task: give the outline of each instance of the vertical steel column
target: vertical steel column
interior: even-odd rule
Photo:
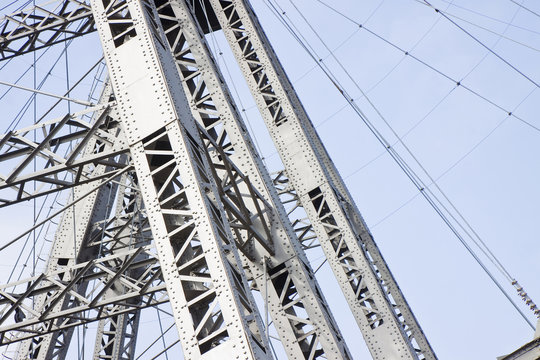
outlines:
[[[287,170],[288,175],[315,230],[328,260],[360,327],[374,359],[437,359],[380,253],[336,169],[323,146],[249,4],[243,0],[209,0],[244,75]]]
[[[238,258],[237,250],[224,215],[222,204],[218,200],[216,186],[210,174],[197,126],[193,119],[162,29],[159,25],[154,4],[146,0],[92,0],[92,9],[102,44],[135,168],[157,251],[164,280],[186,358],[209,359],[271,359],[265,339],[261,335],[261,322],[248,289],[244,273],[229,261]]]
[[[117,186],[112,184],[97,190],[80,202],[66,210],[63,215],[55,234],[55,238],[49,255],[46,272],[52,272],[64,268],[66,269],[81,261],[87,261],[94,255],[93,250],[87,243],[93,223],[103,221],[111,213],[107,205],[109,199],[115,196]],[[73,329],[69,328],[58,332],[40,335],[40,329],[36,329],[38,336],[24,341],[18,346],[17,359],[39,359],[44,360],[65,358],[72,334]],[[92,183],[75,186],[70,200],[74,200],[86,193],[93,187]],[[39,296],[35,304],[36,309],[45,309],[49,307],[47,294]],[[50,311],[59,311],[69,305],[70,294],[66,294],[65,299],[56,303]],[[85,154],[91,154],[95,151],[96,139],[92,138],[84,150]],[[97,176],[107,171],[107,166],[101,165],[93,172]],[[108,99],[110,92],[110,87],[106,87],[101,97],[102,101]],[[115,137],[121,139],[120,128],[112,129]],[[105,114],[101,112],[97,113],[95,118],[111,115],[108,109]],[[84,292],[86,284],[77,285],[80,292]],[[66,276],[62,280],[68,283],[71,279]],[[59,324],[66,319],[61,318],[56,320]]]
[[[108,229],[105,223],[95,227],[97,231],[95,244],[100,247],[100,253],[113,253],[128,250],[145,245],[151,241],[151,234],[145,234],[144,229],[145,220],[142,216],[142,203],[139,191],[133,175],[124,174],[119,184],[115,207],[115,218],[112,229]],[[141,310],[138,309],[103,319],[99,321],[94,350],[94,360],[129,360],[134,359],[136,342]],[[104,298],[113,297],[118,294],[123,295],[126,291],[125,286],[117,280],[113,287],[107,290]],[[127,275],[136,279],[144,269],[138,269]],[[141,299],[133,299],[136,304]],[[112,235],[112,239],[108,238]]]
[[[70,267],[83,259],[87,260],[91,257],[92,249],[86,246],[83,240],[88,238],[87,230],[92,222],[103,220],[107,216],[104,204],[115,189],[108,187],[104,187],[76,205],[72,209],[66,210],[57,231],[46,271],[50,272]],[[35,329],[38,334],[35,338],[23,341],[18,348],[17,359],[37,359],[44,360],[65,358],[72,335],[73,328],[43,335],[39,335],[39,329]],[[46,294],[40,296],[36,302],[36,309],[44,309],[48,307],[48,298]],[[59,311],[69,305],[70,294],[66,294],[65,299],[57,303],[51,311]],[[93,185],[79,185],[74,188],[74,200]],[[83,283],[77,287],[79,292],[83,292],[87,285]],[[65,277],[63,281],[68,282],[72,279]],[[61,318],[56,322],[61,322],[65,320]],[[76,221],[77,226],[73,227]]]
[[[269,251],[258,242],[254,242],[248,256],[242,255],[242,261],[249,269],[258,289],[269,288],[268,297],[272,317],[289,358],[314,358],[345,359],[350,358],[347,348],[316,282],[307,260],[297,241],[269,176],[255,151],[248,133],[233,103],[227,88],[208,49],[201,27],[209,24],[198,24],[188,6],[181,0],[156,1],[159,17],[175,60],[194,118],[200,123],[209,139],[205,140],[211,158],[212,168],[223,184],[227,183],[227,177],[238,176],[235,182],[244,198],[246,210],[257,215],[257,203],[255,191],[267,202],[271,213],[265,220],[268,224],[270,237],[264,239],[273,251]],[[264,278],[265,258],[267,258],[271,276],[269,281]],[[238,166],[238,170],[224,171],[229,161],[232,168]]]

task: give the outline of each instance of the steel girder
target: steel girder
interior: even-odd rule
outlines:
[[[119,105],[121,118],[129,120],[123,123],[156,248],[163,277],[186,358],[210,359],[224,353],[233,358],[267,359],[271,357],[266,340],[262,335],[260,321],[242,268],[238,267],[238,252],[204,154],[204,147],[184,94],[177,70],[158,19],[154,4],[148,1],[111,1],[94,0],[91,5],[108,66],[111,82]]]
[[[11,131],[0,139],[0,162],[6,166],[12,165],[13,169],[7,174],[0,175],[0,207],[2,207],[75,186],[109,177],[117,170],[127,165],[118,161],[119,156],[129,150],[126,142],[122,139],[118,122],[108,115],[114,110],[114,104],[95,106],[74,114],[68,114],[61,118],[42,122],[19,130]],[[100,113],[97,119],[89,120],[82,116],[95,111]],[[98,171],[99,165],[107,166],[108,171]],[[71,147],[72,143],[78,143],[75,147]],[[37,133],[40,138],[34,138]]]
[[[46,353],[61,357],[73,326],[101,319],[95,350],[95,358],[129,358],[133,355],[139,309],[170,301],[187,357],[212,358],[216,347],[241,357],[270,358],[266,336],[246,283],[266,292],[272,316],[290,358],[349,358],[348,352],[323,298],[294,231],[305,248],[323,247],[375,359],[436,359],[432,351],[337,172],[311,124],[247,2],[210,0],[212,8],[202,10],[197,1],[157,0],[96,0],[89,2],[66,0],[54,11],[39,7],[4,18],[0,46],[1,60],[99,29],[118,101],[101,106],[102,116],[90,124],[75,114],[8,134],[1,141],[3,161],[21,159],[13,172],[1,178],[0,188],[18,195],[2,199],[2,206],[107,177],[130,165],[120,158],[129,151],[136,171],[129,176],[141,187],[145,210],[139,197],[133,196],[124,204],[131,204],[111,219],[88,221],[94,231],[83,240],[89,249],[101,248],[104,252],[93,260],[77,263],[3,288],[24,284],[27,290],[17,293],[1,292],[4,309],[0,328],[2,344],[32,338],[27,334],[37,326],[49,340]],[[295,203],[289,213],[302,207],[309,219],[293,219],[294,229],[286,220],[286,214],[239,117],[205,43],[203,33],[223,28],[288,171],[276,179],[284,203]],[[36,180],[54,187],[29,193],[25,189],[25,183]],[[77,138],[82,141],[70,154],[61,156],[59,149]],[[43,138],[37,142],[24,136],[37,127],[43,128]],[[33,173],[27,166],[34,159],[42,159],[43,168]],[[87,211],[106,211],[103,204],[86,202]],[[72,124],[80,130],[68,136],[60,130]],[[11,323],[9,316],[22,313],[27,317],[21,322]],[[135,236],[143,240],[137,245],[126,245],[126,238]],[[302,157],[293,157],[292,141],[301,149]],[[32,310],[27,304],[40,298],[40,309]],[[75,181],[59,180],[62,174],[75,174]],[[121,115],[112,118],[107,115],[112,109]],[[147,240],[151,230],[155,249]],[[118,128],[122,122],[127,140]],[[125,190],[117,190],[119,200]],[[182,87],[189,102],[182,98]],[[306,163],[316,164],[309,171]]]
[[[123,228],[108,229],[107,234],[115,233],[116,241],[106,241],[105,224],[112,223],[108,219],[112,209],[111,201],[116,195],[119,183],[123,185],[129,178],[127,169],[116,180],[98,188],[87,196],[88,190],[94,184],[79,184],[73,190],[70,201],[83,199],[65,211],[56,233],[55,240],[51,249],[45,274],[50,277],[28,284],[36,289],[49,288],[51,277],[62,284],[70,283],[62,291],[38,292],[27,296],[26,302],[32,300],[33,308],[43,312],[40,317],[48,314],[52,320],[47,325],[39,324],[35,325],[33,330],[38,332],[32,338],[22,342],[18,348],[18,359],[36,358],[41,359],[65,359],[74,326],[81,323],[69,321],[70,315],[62,315],[66,309],[76,306],[80,298],[75,298],[75,293],[82,297],[90,296],[94,305],[105,291],[109,291],[113,287],[124,287],[118,282],[108,284],[110,271],[101,281],[103,288],[96,292],[100,285],[89,284],[96,279],[82,273],[75,275],[76,281],[70,279],[75,264],[89,260],[96,261],[102,256],[115,256],[127,247],[118,246],[120,238],[115,230]],[[119,128],[110,128],[112,142],[96,145],[101,141],[95,133],[79,144],[86,147],[82,154],[92,153],[98,146],[106,151],[122,139],[118,132]],[[110,166],[93,164],[84,166],[86,171],[91,166],[96,177],[111,172]],[[11,339],[20,340],[29,326],[12,329]],[[94,124],[100,124],[105,116],[114,115],[107,110],[95,113]],[[120,214],[124,214],[128,205],[117,204],[115,218],[119,219]],[[110,86],[106,86],[101,100],[109,100],[111,93]],[[117,161],[125,167],[129,158],[125,155],[121,155]],[[78,317],[87,321],[92,318],[83,312]],[[87,275],[91,275],[93,266],[89,266]],[[53,274],[59,269],[64,269],[63,273]],[[139,247],[146,244],[133,242]],[[96,236],[103,241],[95,241]],[[2,330],[6,324],[2,321]],[[124,198],[130,192],[125,192]],[[57,328],[58,324],[65,324]]]
[[[112,253],[135,247],[135,244],[150,244],[152,239],[147,218],[142,210],[143,206],[135,175],[124,174],[123,179],[117,189],[116,212],[114,218],[107,222],[113,229],[109,230],[109,236],[115,239],[111,242],[105,241],[105,228],[101,229],[101,237],[95,240],[95,244],[104,247]],[[140,317],[140,308],[132,311],[103,319],[99,321],[94,351],[94,359],[111,360],[129,360],[134,358]],[[125,293],[129,290],[117,280],[116,284],[107,290],[105,298],[114,297]],[[136,272],[132,272],[127,275],[133,278],[139,276]],[[133,181],[127,183],[128,178]],[[110,242],[114,246],[108,246]],[[143,300],[139,298],[137,301]]]
[[[244,75],[277,148],[293,187],[319,239],[321,245],[365,338],[374,359],[436,359],[435,355],[378,249],[361,216],[318,136],[249,4],[243,0],[209,0]]]
[[[21,55],[69,40],[91,33],[96,30],[89,0],[51,0],[44,4],[29,7],[11,14],[0,19],[0,62]],[[220,30],[220,24],[211,12],[207,13],[205,7],[211,8],[207,1],[203,3],[198,0],[190,0],[190,5],[194,11],[195,16],[204,33]]]
[[[155,275],[159,270],[156,256],[151,247],[147,246],[127,251],[121,254],[103,257],[98,260],[91,260],[16,282],[0,288],[0,304],[2,308],[1,329],[2,333],[0,338],[1,346],[26,339],[36,338],[37,334],[43,335],[63,330],[103,318],[162,303],[167,301],[164,283],[157,284]],[[116,297],[102,297],[107,289],[113,286],[119,275],[123,285],[129,287],[130,291]],[[126,270],[144,268],[146,272],[138,278],[129,278],[122,273]],[[47,300],[32,310],[32,299],[45,294]],[[25,291],[16,294],[6,291],[7,287],[17,286],[26,287]],[[93,289],[83,291],[78,287],[82,284],[87,284],[93,280]],[[55,306],[69,297],[69,302],[57,311]],[[129,301],[143,297],[143,301],[138,301],[128,306]],[[137,260],[141,254],[148,256],[143,260]],[[14,320],[10,317],[15,314],[19,314]],[[61,318],[64,321],[55,321]]]
[[[245,126],[236,110],[224,81],[208,49],[202,30],[195,20],[195,9],[178,0],[162,1],[157,9],[189,101],[194,118],[198,121],[211,172],[218,181],[217,187],[230,223],[242,253],[242,262],[249,269],[256,288],[269,290],[267,296],[273,321],[280,324],[277,330],[290,358],[350,358],[348,351],[314,279],[313,273],[288,221],[269,176],[255,150]],[[254,225],[261,233],[250,232],[245,221],[259,220]],[[274,277],[263,278],[265,272],[272,273]],[[252,251],[245,251],[247,245]],[[239,169],[235,164],[241,164]]]
[[[31,7],[0,19],[0,61],[8,59],[90,33],[95,31],[95,28],[89,1],[85,0],[53,0],[43,5]]]

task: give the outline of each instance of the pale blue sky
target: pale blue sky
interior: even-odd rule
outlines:
[[[533,299],[540,301],[538,231],[540,203],[538,155],[540,151],[540,133],[455,84],[322,6],[317,1],[293,0],[344,65],[400,136],[410,131],[403,139],[435,179],[445,173],[438,182],[510,272],[526,288]],[[344,178],[396,279],[440,359],[492,359],[515,349],[532,338],[533,332],[483,272],[435,213],[417,191],[331,84],[270,12],[266,0],[254,0],[253,5],[274,47],[332,158]],[[335,7],[368,28],[504,108],[508,109],[539,128],[540,93],[536,86],[491,54],[448,21],[416,0],[381,0],[347,1],[332,1]],[[540,17],[521,9],[510,0],[438,1],[432,4],[460,18],[500,34],[505,38],[458,19],[452,18],[533,80],[540,81]],[[235,77],[234,86],[240,95],[238,106],[251,125],[268,167],[275,171],[280,164],[255,107],[219,34],[209,42],[213,50],[215,39],[224,53],[218,60]],[[327,266],[323,266],[318,276],[355,359],[370,358]],[[347,78],[313,35],[288,0],[276,0],[354,97],[360,97],[360,93]],[[75,40],[69,49],[71,70],[81,73],[101,56],[97,38],[94,33],[85,39]],[[22,204],[17,211],[0,209],[0,220],[8,239],[20,233],[31,220],[31,204]],[[0,102],[6,117],[4,129],[19,109],[27,93],[14,92]],[[10,64],[0,75],[1,80],[12,81],[32,62],[32,56],[25,56],[16,64]],[[396,140],[364,99],[357,99],[359,106],[392,143]],[[53,73],[48,91],[63,89],[66,78],[62,62]],[[38,74],[45,74],[52,61],[52,54],[38,63]],[[540,6],[531,0],[517,1],[540,14]],[[90,86],[88,79],[77,96],[83,99]],[[322,260],[316,252],[310,255],[316,267]],[[522,305],[514,290],[505,284],[515,301]],[[44,105],[49,101],[41,98],[37,104]],[[25,77],[26,85],[32,84],[31,77]],[[15,215],[20,226],[12,226]]]

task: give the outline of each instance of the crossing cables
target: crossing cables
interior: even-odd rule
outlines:
[[[271,0],[264,1],[272,12],[285,27],[288,31],[312,59],[345,99],[349,105],[382,145],[396,163],[460,242],[497,287],[533,330],[535,326],[520,308],[469,244],[466,237],[472,241],[495,267],[516,289],[519,295],[531,309],[536,317],[540,317],[540,311],[520,285],[510,274],[471,225],[439,186],[435,180],[394,130],[393,128],[349,73],[338,58],[333,54],[318,33],[291,0],[289,1],[310,28],[356,87],[397,139],[399,143],[431,182],[427,185],[418,174],[399,153],[362,111],[329,67],[324,62],[319,61],[320,57],[298,30],[282,9]],[[442,196],[443,201],[430,189],[432,184]],[[335,11],[331,6],[321,1],[316,1]],[[342,13],[338,13],[348,19],[354,21]],[[508,117],[513,114],[509,110]],[[441,73],[433,67],[428,66],[436,71]],[[529,124],[539,132],[539,129]]]

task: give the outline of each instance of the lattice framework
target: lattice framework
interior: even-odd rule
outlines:
[[[268,302],[268,309],[289,358],[316,359],[328,358],[347,359],[351,358],[303,250],[320,245],[330,264],[375,359],[432,359],[436,358],[293,89],[248,3],[240,0],[183,1],[179,0],[60,0],[47,7],[39,6],[5,17],[0,26],[0,61],[98,30],[110,76],[98,106],[8,133],[0,141],[0,162],[16,164],[13,170],[0,178],[1,207],[72,187],[71,206],[65,209],[45,274],[0,287],[0,345],[20,342],[18,358],[65,359],[74,327],[99,320],[94,355],[97,359],[131,359],[134,355],[141,309],[169,302],[186,358],[214,359],[220,353],[233,358],[272,358],[266,329],[251,293],[258,290]],[[223,29],[286,168],[273,181],[263,166],[206,43],[204,33]],[[70,229],[79,213],[83,215],[75,232]],[[29,191],[29,184],[41,183],[37,190]],[[10,292],[16,285],[26,290],[16,293]],[[87,113],[94,114],[91,120],[80,118]]]

